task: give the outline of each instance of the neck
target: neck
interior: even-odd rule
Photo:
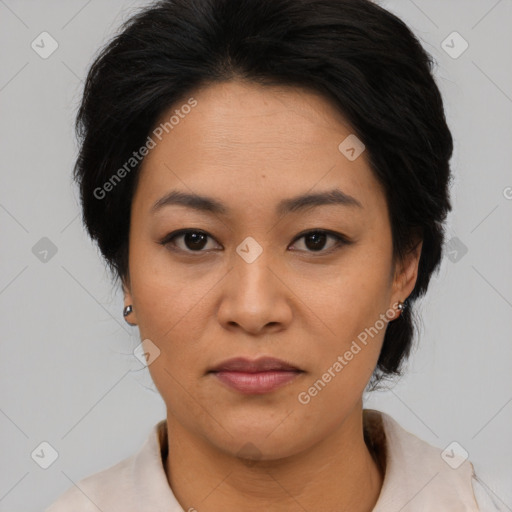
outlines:
[[[373,509],[382,487],[383,475],[364,441],[362,406],[361,401],[340,426],[329,436],[310,448],[285,459],[252,461],[244,460],[219,450],[203,438],[190,433],[169,414],[167,418],[168,434],[168,456],[165,464],[167,476],[171,489],[184,510],[207,512],[226,512],[240,510],[255,512],[270,507],[274,512],[313,510],[319,509],[358,512],[368,512]]]

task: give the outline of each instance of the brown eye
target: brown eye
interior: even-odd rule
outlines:
[[[342,245],[348,243],[345,237],[339,234],[321,230],[307,232],[296,238],[296,241],[304,239],[303,245],[307,248],[305,249],[299,249],[308,252],[317,252],[328,253]],[[324,249],[329,239],[335,240],[325,251]]]
[[[186,247],[192,250],[201,250],[206,244],[207,240],[207,236],[202,233],[188,232],[183,235],[183,240]]]
[[[216,247],[207,247],[209,239],[214,239],[204,231],[189,229],[176,231],[169,234],[159,243],[174,250],[191,253],[201,253],[208,252],[208,249],[215,249]],[[316,230],[304,233],[298,236],[295,240],[295,244],[300,240],[304,239],[303,245],[306,247],[297,249],[305,252],[327,254],[335,250],[341,246],[349,244],[351,242],[340,234],[323,230]],[[333,240],[330,244],[328,240]]]
[[[323,249],[326,243],[328,236],[324,233],[312,233],[305,236],[305,244],[308,249],[315,251]]]
[[[202,250],[207,246],[208,239],[211,238],[207,233],[197,230],[183,230],[171,233],[164,238],[160,243],[165,246],[170,246],[179,250],[187,252],[207,252]],[[176,242],[181,239],[181,244]]]

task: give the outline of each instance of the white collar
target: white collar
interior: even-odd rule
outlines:
[[[381,437],[380,442],[386,452],[386,469],[382,489],[373,512],[387,512],[391,511],[410,512],[448,510],[452,512],[460,511],[471,512],[479,510],[472,488],[472,478],[475,472],[472,465],[467,459],[454,470],[441,456],[443,450],[429,444],[403,428],[389,414],[366,408],[363,412],[365,426],[370,429],[373,438]]]
[[[409,512],[425,510],[434,510],[438,507],[454,512],[459,510],[478,512],[478,507],[473,493],[471,481],[474,474],[473,465],[467,459],[456,470],[449,466],[441,456],[442,450],[431,445],[406,430],[388,414],[372,409],[363,409],[364,424],[377,448],[385,453],[386,469],[382,489],[373,512],[387,512],[392,511]],[[145,448],[140,451],[135,465],[140,491],[147,492],[146,498],[158,495],[158,499],[153,506],[161,512],[162,503],[169,503],[168,512],[183,512],[168,484],[162,461],[162,450],[167,450],[167,441],[166,420],[162,420],[154,428]],[[146,501],[144,510],[150,510]],[[149,465],[155,469],[147,471]]]
[[[442,450],[427,443],[404,429],[390,415],[371,409],[363,409],[363,421],[365,432],[378,453],[384,454],[386,467],[382,489],[373,512],[437,512],[442,511],[459,512],[478,512],[478,506],[472,489],[473,466],[467,459],[456,469],[452,469],[441,457]],[[167,438],[166,419],[154,426],[149,436],[137,453],[106,469],[81,480],[60,497],[46,512],[67,512],[71,510],[102,510],[106,512],[121,510],[125,512],[184,512],[168,483],[162,458],[167,449]]]

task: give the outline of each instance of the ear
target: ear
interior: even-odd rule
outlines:
[[[390,306],[391,309],[399,301],[404,302],[406,299],[412,292],[415,286],[417,280],[419,263],[423,244],[423,240],[417,237],[411,249],[407,252],[402,261],[397,261],[395,265],[395,270],[392,288],[392,300]]]
[[[124,297],[124,307],[131,305],[132,307],[132,311],[126,318],[125,316],[126,321],[132,325],[137,325],[137,319],[136,310],[133,304],[133,299],[131,290],[131,286],[129,276],[122,279],[122,286]]]

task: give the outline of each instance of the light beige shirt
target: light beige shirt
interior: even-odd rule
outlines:
[[[373,512],[466,512],[481,511],[486,512],[501,511],[496,501],[475,476],[473,466],[468,460],[462,461],[453,450],[444,451],[427,443],[404,429],[389,415],[372,409],[365,409],[363,417],[366,436],[385,467],[384,482]],[[167,448],[167,437],[166,420],[162,420],[154,426],[149,436],[137,453],[108,468],[82,479],[56,500],[45,512],[188,512],[181,507],[168,484],[163,461]]]

